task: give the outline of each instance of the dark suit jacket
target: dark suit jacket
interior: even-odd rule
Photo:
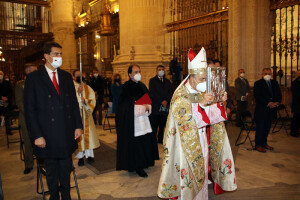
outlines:
[[[298,78],[292,82],[291,88],[292,90],[292,112],[294,113],[298,113],[299,115],[300,111],[300,77]]]
[[[273,98],[271,95],[269,91],[268,85],[264,79],[260,79],[254,83],[254,97],[256,101],[255,114],[254,113],[255,119],[256,120],[261,120],[263,121],[268,120],[272,120],[276,115],[276,113],[277,109],[275,108],[272,109],[267,106],[269,102],[281,102],[282,98],[281,92],[278,84],[276,80],[271,80],[273,94]]]
[[[89,84],[89,85],[96,93],[97,91],[97,98],[96,96],[98,103],[102,104],[104,100],[104,81],[102,77],[100,76],[99,75],[96,79],[93,75]]]
[[[244,78],[245,82],[239,77],[235,80],[235,82],[236,96],[236,100],[241,100],[241,97],[247,95],[245,94],[250,92],[250,87],[247,79]]]
[[[163,78],[163,82],[161,82],[157,75],[156,77],[151,78],[149,82],[149,93],[152,100],[152,113],[156,115],[161,114],[163,114],[159,112],[160,106],[162,105],[161,102],[165,100],[166,100],[169,104],[172,97],[173,92],[172,91],[171,84],[169,80],[165,78]],[[165,114],[169,114],[167,113],[166,113]]]
[[[83,127],[81,119],[73,81],[71,75],[67,72],[57,68],[59,87],[59,95],[57,92],[44,66],[41,66],[39,70],[33,72],[28,75],[25,84],[25,89],[24,96],[25,102],[24,104],[26,121],[31,138],[33,141],[38,138],[44,137],[46,141],[46,148],[40,148],[34,145],[34,152],[37,157],[44,158],[66,158],[72,155],[72,154],[77,148],[77,142],[74,138],[75,129]]]

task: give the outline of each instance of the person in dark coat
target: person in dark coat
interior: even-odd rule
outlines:
[[[256,150],[260,152],[266,152],[266,150],[264,149],[273,150],[273,147],[269,146],[267,142],[267,138],[270,130],[272,121],[276,116],[277,111],[277,107],[279,106],[282,99],[282,95],[278,84],[276,80],[271,79],[271,68],[264,68],[262,74],[263,78],[259,80],[254,83],[254,96],[256,103],[254,117],[256,124],[255,147]]]
[[[162,65],[158,65],[156,69],[157,75],[149,80],[149,88],[150,96],[152,100],[152,113],[150,116],[150,120],[152,128],[152,132],[155,146],[154,145],[155,155],[155,159],[159,160],[159,155],[158,151],[157,142],[161,144],[163,143],[164,129],[165,128],[168,114],[168,110],[171,98],[172,98],[172,93],[171,82],[166,78],[165,77],[165,67]]]
[[[80,137],[82,133],[82,123],[74,86],[71,74],[58,68],[62,65],[62,48],[58,43],[50,42],[45,44],[43,48],[44,56],[46,61],[44,66],[41,66],[38,70],[28,74],[25,83],[24,99],[25,117],[29,133],[34,144],[34,154],[39,158],[43,158],[45,163],[47,184],[50,191],[50,199],[60,199],[59,192],[60,191],[62,199],[70,199],[70,175],[72,168],[72,154],[77,148],[77,143],[76,139]]]
[[[115,74],[113,80],[113,84],[111,85],[112,101],[112,112],[116,114],[118,109],[118,102],[121,90],[122,82],[121,83],[121,78],[120,74]]]
[[[238,74],[239,77],[235,79],[235,87],[236,93],[237,107],[236,120],[236,124],[237,126],[241,126],[242,125],[241,116],[247,109],[248,104],[247,97],[248,97],[250,92],[250,88],[248,80],[245,77],[245,70],[243,69],[239,69]]]
[[[291,136],[295,137],[299,137],[300,117],[300,70],[298,70],[296,79],[293,81],[291,86],[292,92],[292,108],[293,116],[291,126]]]
[[[99,74],[98,70],[94,69],[96,70],[93,70],[93,77],[92,77],[90,82],[89,85],[94,91],[96,95],[96,106],[93,112],[93,116],[95,124],[103,125],[102,124],[102,105],[104,102],[104,81],[102,77]],[[98,119],[97,117],[97,110],[99,114],[99,115]]]
[[[24,90],[25,80],[21,80],[16,83],[15,88],[15,93],[16,105],[18,106],[19,110],[19,125],[21,129],[23,139],[24,143],[24,161],[25,167],[24,174],[28,174],[33,168],[34,161],[33,158],[33,150],[32,145],[29,134],[27,129],[24,112]],[[25,67],[25,71],[26,75],[27,75],[32,72],[37,70],[37,66],[33,64],[26,64]]]
[[[11,114],[11,106],[13,94],[12,86],[11,86],[10,82],[4,79],[4,74],[1,70],[0,73],[0,116],[4,116],[5,120],[6,134],[12,134],[9,130],[9,118]],[[1,124],[3,124],[2,121]]]
[[[147,96],[149,92],[145,85],[141,81],[140,67],[137,65],[131,65],[128,70],[128,74],[130,78],[122,87],[121,93],[119,99],[118,109],[117,116],[117,157],[116,170],[127,170],[130,172],[136,171],[137,174],[142,177],[147,177],[148,175],[143,169],[154,165],[153,151],[152,136],[149,132],[149,127],[151,131],[150,123],[148,118],[148,124],[142,124],[146,126],[140,128],[144,133],[137,137],[137,125],[139,125],[136,121],[138,112],[136,102],[143,98],[141,97]],[[139,106],[144,109],[144,113],[151,111],[151,103],[146,102]]]

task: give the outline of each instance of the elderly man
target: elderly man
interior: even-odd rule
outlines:
[[[159,65],[156,67],[156,71],[157,75],[149,80],[149,88],[150,96],[152,100],[152,113],[150,116],[150,120],[152,128],[153,133],[152,131],[155,147],[154,145],[155,151],[155,159],[159,159],[158,149],[157,146],[157,142],[161,144],[163,143],[163,138],[164,130],[166,123],[170,101],[172,97],[172,92],[171,83],[165,76],[165,68],[163,65]]]
[[[15,90],[15,94],[16,104],[18,107],[20,111],[19,116],[19,123],[24,141],[24,159],[25,167],[24,174],[26,174],[30,173],[33,167],[34,162],[33,159],[33,151],[32,144],[30,138],[30,136],[28,132],[24,114],[24,90],[25,80],[21,80],[16,83]],[[25,74],[27,75],[32,72],[37,70],[37,66],[33,64],[26,64],[25,67]]]
[[[271,79],[271,68],[264,68],[262,74],[262,78],[254,83],[254,96],[256,103],[255,111],[254,116],[256,124],[255,147],[256,150],[265,154],[266,150],[264,149],[273,150],[273,147],[269,146],[267,142],[267,138],[271,127],[272,120],[276,117],[277,109],[282,99],[281,91],[278,84],[276,80]]]
[[[158,196],[162,198],[187,199],[208,199],[208,180],[214,182],[214,191],[221,193],[225,191],[232,191],[236,189],[234,164],[230,146],[226,131],[225,126],[223,121],[227,119],[225,109],[221,102],[210,104],[207,102],[212,102],[213,98],[212,94],[206,93],[206,70],[207,66],[205,49],[203,47],[197,56],[192,50],[189,51],[188,60],[189,75],[179,86],[175,92],[172,99],[164,138],[164,156],[158,190]],[[222,101],[227,101],[227,95],[225,91]]]
[[[241,126],[242,121],[241,120],[241,114],[247,110],[248,103],[247,98],[250,92],[250,88],[248,80],[245,77],[245,70],[243,69],[239,69],[238,74],[238,78],[236,78],[235,83],[236,96],[237,104],[236,126]]]

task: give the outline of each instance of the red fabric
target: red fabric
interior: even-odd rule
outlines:
[[[148,104],[152,104],[152,102],[148,94],[147,93],[145,94],[139,99],[135,102],[135,105],[141,105]]]
[[[217,107],[219,108],[221,112],[221,115],[226,121],[227,119],[225,111],[224,105],[221,106],[220,103],[217,103]]]
[[[211,172],[210,157],[210,130],[211,126],[210,125],[206,127],[207,140],[208,146],[209,147],[208,150],[208,179],[211,181],[213,181],[211,176]]]
[[[218,184],[214,183],[214,193],[217,194],[221,194],[225,192]]]
[[[188,57],[191,62],[196,56],[196,53],[190,48],[188,53]]]
[[[56,72],[52,72],[53,74],[53,80],[52,80],[55,88],[58,94],[59,94],[59,87],[57,82],[56,75],[55,76]]]
[[[198,112],[202,115],[202,119],[206,124],[210,124],[210,121],[204,109],[200,107],[199,103],[198,105]]]
[[[178,198],[179,197],[175,197],[171,198],[171,200],[177,200]]]

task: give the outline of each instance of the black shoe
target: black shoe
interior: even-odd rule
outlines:
[[[93,157],[88,157],[87,160],[88,163],[92,163],[95,162]]]
[[[29,174],[32,170],[34,168],[25,168],[24,173],[25,174]]]
[[[144,178],[148,177],[147,173],[142,169],[138,169],[140,170],[136,170],[136,172],[140,177],[144,177]]]
[[[83,166],[84,164],[84,158],[80,158],[78,161],[78,166]]]

